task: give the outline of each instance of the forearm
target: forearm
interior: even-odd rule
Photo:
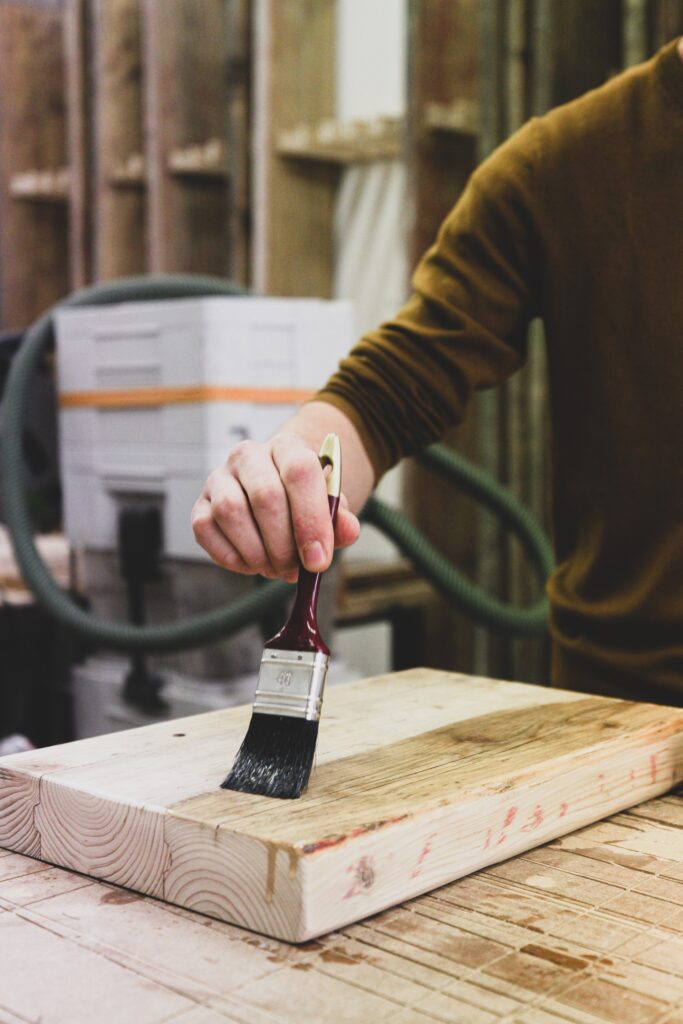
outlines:
[[[340,437],[342,453],[342,488],[352,511],[357,512],[361,509],[375,485],[375,476],[372,464],[356,428],[349,418],[339,409],[326,401],[311,401],[300,408],[281,428],[281,432],[294,434],[302,439],[306,444],[317,452],[325,436],[332,431]]]

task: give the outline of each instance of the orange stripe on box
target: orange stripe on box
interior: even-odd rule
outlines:
[[[165,387],[73,392],[62,393],[59,397],[59,405],[63,408],[85,407],[116,408],[150,406],[215,401],[247,402],[265,404],[296,404],[306,401],[314,396],[315,390],[295,388],[252,388],[193,386],[191,387]]]

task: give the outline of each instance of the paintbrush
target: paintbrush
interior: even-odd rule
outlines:
[[[321,574],[311,572],[300,566],[294,605],[286,625],[265,644],[250,725],[230,772],[222,784],[222,788],[266,796],[288,799],[299,798],[308,784],[316,747],[324,686],[330,653],[319,632],[316,614]],[[340,498],[341,484],[341,454],[339,438],[336,434],[327,434],[319,454],[322,467],[331,466],[326,482],[330,514],[334,525]]]

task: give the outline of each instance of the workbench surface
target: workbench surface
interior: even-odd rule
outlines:
[[[390,1021],[394,1024],[495,1024],[599,1024],[683,1024],[683,798],[671,795],[642,805],[303,946],[292,946],[0,849],[0,1022],[177,1024],[339,1024]]]

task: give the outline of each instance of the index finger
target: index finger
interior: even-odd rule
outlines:
[[[330,564],[334,548],[334,538],[324,474],[317,455],[302,442],[300,446],[292,444],[290,439],[286,444],[273,443],[272,457],[286,491],[289,504],[294,535],[300,559],[307,570],[314,572],[324,571]]]

